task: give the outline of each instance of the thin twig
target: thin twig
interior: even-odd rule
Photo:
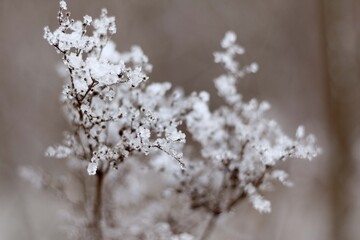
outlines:
[[[204,230],[199,239],[200,240],[204,240],[208,239],[209,235],[210,236],[214,229],[216,222],[218,218],[219,214],[217,214],[213,213],[210,217],[210,218],[206,225]]]
[[[99,171],[96,175],[96,176],[95,197],[93,207],[93,212],[91,228],[93,229],[95,237],[95,239],[100,240],[104,239],[103,238],[103,233],[101,223],[102,225],[102,207],[103,209],[102,202],[102,195],[103,187],[104,173]]]

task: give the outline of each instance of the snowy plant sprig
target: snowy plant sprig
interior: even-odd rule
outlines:
[[[58,16],[59,27],[52,32],[47,26],[44,31],[44,37],[50,45],[54,46],[57,52],[62,55],[63,62],[67,70],[69,81],[65,84],[61,97],[67,118],[71,124],[72,130],[70,134],[72,139],[71,143],[49,148],[46,154],[50,156],[63,158],[67,157],[88,161],[88,173],[93,176],[99,169],[106,170],[111,164],[114,168],[132,153],[148,154],[151,150],[156,149],[166,152],[174,158],[182,165],[182,153],[177,150],[179,144],[185,143],[185,136],[178,128],[191,105],[191,101],[183,101],[183,95],[180,90],[169,93],[171,83],[157,83],[147,84],[148,74],[153,68],[139,46],[133,46],[129,52],[120,53],[116,50],[115,43],[111,41],[112,35],[116,33],[115,18],[107,16],[107,10],[103,9],[99,18],[94,19],[89,16],[85,16],[82,21],[71,19],[65,1],[61,1]]]
[[[62,58],[66,79],[61,96],[64,111],[70,127],[64,136],[62,143],[48,148],[47,156],[69,159],[69,175],[74,178],[70,182],[67,176],[53,182],[49,175],[26,169],[19,171],[23,177],[39,187],[50,190],[73,205],[73,210],[67,215],[71,229],[71,239],[157,239],[188,240],[196,239],[196,226],[201,225],[205,213],[215,219],[221,214],[231,211],[241,200],[248,199],[256,209],[262,212],[270,212],[270,202],[263,197],[263,191],[271,189],[274,180],[291,187],[287,173],[278,167],[279,163],[291,158],[311,159],[320,153],[315,137],[306,134],[303,127],[298,128],[294,138],[288,137],[274,120],[267,118],[266,113],[270,108],[270,104],[256,100],[244,101],[237,89],[239,79],[258,70],[257,63],[241,66],[235,58],[244,53],[244,49],[236,43],[236,34],[228,32],[221,43],[222,50],[214,53],[215,62],[224,65],[225,73],[214,80],[219,96],[225,100],[225,105],[213,111],[209,108],[210,95],[205,92],[193,93],[186,97],[181,89],[172,89],[171,83],[149,83],[148,76],[153,67],[140,47],[134,46],[127,52],[117,52],[115,43],[111,39],[116,32],[115,18],[107,15],[105,8],[97,19],[87,15],[81,20],[73,20],[65,2],[61,0],[58,15],[58,27],[52,32],[48,26],[44,30],[44,37]],[[79,185],[79,200],[68,199],[66,188],[75,178]],[[196,141],[197,145],[185,145],[185,131]],[[200,239],[206,239],[208,231],[207,226]],[[160,178],[155,169],[159,170],[165,178]],[[200,146],[200,154],[193,154],[198,150],[196,146]],[[120,171],[108,171],[112,167]],[[156,185],[155,192],[151,185]]]
[[[252,204],[254,208],[261,212],[271,212],[271,203],[263,197],[261,192],[272,189],[272,182],[277,181],[286,186],[292,185],[286,172],[278,168],[278,164],[291,158],[311,160],[322,151],[316,146],[316,138],[312,135],[306,135],[303,125],[298,128],[294,138],[287,136],[276,121],[266,117],[266,113],[270,108],[270,104],[264,101],[260,102],[255,99],[245,102],[237,90],[238,80],[250,73],[255,73],[258,69],[257,63],[253,63],[247,66],[241,66],[235,59],[236,55],[244,53],[244,49],[236,43],[236,34],[228,31],[221,43],[223,51],[214,52],[215,62],[222,64],[227,72],[214,80],[219,96],[225,99],[226,104],[213,111],[210,110],[208,105],[209,97],[205,92],[194,105],[193,110],[186,116],[186,126],[193,139],[201,144],[201,159],[193,159],[189,156],[187,162],[188,167],[186,172],[182,171],[175,171],[181,191],[188,194],[193,208],[203,208],[215,215],[229,211],[241,200],[247,198]]]

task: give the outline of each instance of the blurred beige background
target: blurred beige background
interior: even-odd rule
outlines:
[[[185,88],[187,92],[205,90],[213,93],[212,102],[214,107],[218,105],[212,80],[222,72],[213,62],[212,52],[218,49],[220,41],[227,30],[234,30],[238,35],[238,42],[246,48],[247,54],[242,59],[243,63],[259,62],[260,72],[245,79],[241,85],[241,91],[248,100],[252,97],[269,100],[273,107],[271,115],[281,123],[288,134],[293,134],[296,127],[301,124],[317,135],[324,154],[312,162],[294,161],[286,166],[290,172],[296,187],[289,189],[280,188],[268,197],[273,200],[273,212],[268,215],[259,215],[244,202],[226,221],[229,229],[219,228],[212,239],[246,239],[303,240],[360,239],[360,195],[359,191],[360,143],[355,147],[356,140],[360,138],[359,119],[359,69],[360,1],[340,0],[266,0],[201,0],[113,0],[95,1],[83,0],[67,1],[73,18],[79,18],[86,14],[98,16],[101,8],[106,7],[117,20],[118,32],[114,38],[120,50],[126,50],[133,44],[139,44],[155,66],[150,81],[168,81]],[[29,239],[65,239],[57,216],[63,205],[54,198],[34,189],[30,185],[19,180],[16,170],[19,165],[31,165],[48,169],[62,169],[62,162],[45,158],[43,153],[47,146],[60,141],[62,132],[66,127],[58,99],[62,83],[61,79],[57,76],[55,67],[60,58],[42,37],[44,25],[49,25],[53,29],[57,23],[58,2],[46,0],[0,0],[0,215],[0,239],[8,240]]]

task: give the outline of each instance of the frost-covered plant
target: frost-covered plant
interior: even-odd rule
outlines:
[[[68,71],[70,80],[64,87],[62,98],[67,117],[73,129],[73,136],[69,136],[69,141],[59,146],[49,149],[48,156],[63,157],[73,156],[88,162],[88,171],[89,175],[95,175],[98,168],[106,168],[110,165],[116,166],[134,152],[139,152],[147,155],[154,147],[168,153],[181,163],[181,153],[176,151],[176,144],[185,142],[185,135],[177,129],[180,122],[178,121],[190,106],[191,102],[181,101],[181,92],[177,91],[167,94],[172,85],[168,83],[161,83],[145,84],[148,78],[146,73],[151,71],[152,66],[148,62],[148,58],[143,53],[140,47],[134,46],[130,52],[120,53],[116,51],[115,45],[110,39],[112,35],[116,33],[115,18],[107,16],[107,10],[103,9],[99,19],[92,20],[91,16],[85,16],[82,22],[69,19],[70,13],[64,13],[67,5],[62,0],[58,17],[60,27],[52,32],[46,26],[44,37],[63,57],[63,61]],[[87,31],[92,34],[86,35]]]
[[[201,157],[185,156],[186,171],[181,171],[173,167],[169,172],[177,179],[173,192],[184,194],[188,196],[191,209],[201,209],[210,214],[210,219],[206,226],[201,239],[206,239],[217,217],[232,210],[241,200],[248,199],[257,211],[267,213],[271,211],[271,203],[262,196],[261,192],[272,190],[274,180],[286,186],[292,186],[285,171],[278,169],[277,164],[291,158],[306,159],[311,160],[320,153],[320,149],[315,146],[316,140],[313,135],[305,135],[304,126],[299,126],[293,139],[285,135],[276,121],[267,118],[265,114],[270,108],[270,104],[266,102],[258,102],[255,98],[246,103],[238,92],[237,87],[239,79],[250,73],[255,73],[259,66],[255,63],[241,67],[235,59],[236,55],[244,54],[244,49],[236,43],[236,35],[232,32],[227,32],[221,44],[224,51],[214,53],[215,61],[224,65],[226,73],[215,79],[215,86],[220,97],[224,98],[226,104],[213,111],[210,110],[208,105],[209,97],[208,93],[201,93],[199,100],[195,104],[192,111],[186,116],[186,126],[193,139],[201,145]],[[162,160],[164,167],[170,163]]]
[[[111,38],[116,32],[115,18],[107,16],[107,11],[103,9],[98,19],[86,15],[81,22],[71,19],[65,1],[60,1],[58,19],[59,27],[53,31],[46,27],[44,37],[62,57],[67,77],[61,97],[67,119],[70,126],[61,144],[48,148],[47,156],[68,159],[69,176],[57,178],[25,168],[21,170],[21,175],[30,180],[37,186],[50,190],[70,202],[73,209],[68,215],[71,239],[168,239],[191,240],[197,235],[202,239],[206,239],[218,216],[230,212],[242,199],[248,199],[259,212],[270,212],[270,202],[261,195],[262,191],[271,189],[271,183],[276,180],[287,186],[291,185],[286,172],[278,169],[277,164],[290,158],[313,158],[321,152],[315,145],[315,138],[311,135],[305,136],[304,127],[299,127],[294,139],[286,136],[277,123],[264,115],[271,104],[253,99],[246,103],[236,89],[239,79],[258,70],[256,62],[242,67],[234,58],[245,50],[236,43],[236,35],[229,31],[221,43],[223,51],[214,53],[215,61],[224,65],[226,73],[214,80],[219,97],[225,98],[225,105],[213,111],[208,106],[210,95],[205,92],[193,93],[187,97],[179,87],[171,91],[171,83],[148,83],[148,75],[153,68],[139,46],[133,46],[129,52],[118,52]],[[70,181],[78,182],[78,195],[75,199],[67,194],[66,187]],[[199,155],[191,145],[185,145],[185,132],[202,147]],[[211,217],[200,235],[197,225],[207,214]],[[179,130],[181,125],[185,131]]]

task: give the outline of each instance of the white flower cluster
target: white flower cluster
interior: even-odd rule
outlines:
[[[186,125],[193,138],[201,144],[201,153],[202,159],[195,161],[190,159],[187,164],[192,166],[185,174],[184,190],[190,194],[194,207],[203,207],[214,213],[230,211],[235,203],[243,198],[248,197],[255,208],[261,212],[270,212],[270,202],[265,200],[258,191],[270,189],[272,180],[277,180],[288,187],[292,184],[288,181],[288,175],[283,171],[276,169],[277,164],[290,158],[301,158],[310,160],[320,154],[320,149],[315,146],[316,138],[312,135],[305,136],[304,127],[300,126],[296,132],[295,139],[288,137],[274,120],[269,119],[264,115],[270,108],[270,104],[253,99],[245,103],[237,90],[237,81],[248,73],[256,72],[258,67],[255,63],[241,68],[239,64],[235,59],[236,54],[244,54],[243,48],[236,44],[236,34],[228,31],[222,41],[223,52],[214,52],[215,61],[223,64],[228,73],[215,79],[215,85],[219,95],[225,99],[226,105],[222,106],[214,111],[210,111],[207,101],[209,97],[205,95],[194,106],[193,110],[186,116]]]
[[[241,67],[235,57],[245,53],[244,49],[236,43],[236,34],[228,31],[221,43],[223,50],[214,53],[215,62],[223,65],[227,72],[214,80],[218,95],[226,101],[224,105],[213,111],[209,107],[210,96],[207,92],[193,93],[187,96],[178,88],[171,90],[171,83],[148,83],[148,75],[153,67],[139,46],[133,46],[129,52],[118,52],[111,36],[116,33],[115,18],[107,16],[107,11],[103,9],[99,18],[95,19],[86,15],[81,22],[71,19],[65,1],[61,1],[58,17],[59,27],[53,31],[46,27],[44,37],[62,57],[68,79],[64,86],[61,98],[71,129],[66,133],[62,144],[47,148],[47,156],[70,159],[70,169],[83,185],[84,200],[73,204],[76,209],[82,209],[84,217],[76,222],[74,216],[70,217],[78,239],[86,239],[86,235],[107,239],[158,239],[191,240],[195,238],[193,226],[203,218],[189,220],[181,215],[189,211],[194,212],[198,208],[206,211],[196,211],[197,216],[205,213],[215,217],[230,211],[243,199],[248,199],[259,212],[269,212],[272,204],[262,196],[263,191],[272,189],[272,182],[277,181],[286,186],[292,185],[286,172],[279,169],[278,164],[290,158],[312,159],[320,153],[314,135],[306,135],[302,125],[297,130],[294,139],[284,133],[277,122],[265,116],[271,104],[256,100],[244,101],[238,90],[238,80],[259,70],[256,62]],[[22,170],[21,174],[39,186],[47,186],[45,177],[29,170]],[[88,175],[95,175],[100,179],[94,193],[92,182],[82,175],[86,165]],[[185,145],[185,132],[200,146],[200,150],[190,145]],[[65,191],[62,179],[49,187],[57,192]],[[148,188],[152,181],[157,182],[156,187]],[[119,169],[119,173],[108,171],[111,168]],[[99,228],[96,235],[92,235],[93,228]],[[106,184],[101,178],[107,173]],[[176,208],[171,207],[171,201],[176,202]],[[79,229],[88,229],[88,233],[82,233]],[[103,215],[107,218],[93,219]],[[86,209],[93,204],[93,210]],[[122,217],[127,212],[129,217]]]
[[[93,176],[101,165],[106,167],[109,163],[115,167],[132,153],[139,152],[147,154],[153,149],[159,149],[169,154],[182,164],[182,153],[177,151],[179,144],[185,143],[185,136],[178,128],[187,111],[192,107],[191,97],[185,101],[181,90],[169,92],[171,83],[157,83],[147,84],[148,77],[146,74],[153,68],[139,46],[133,46],[130,52],[120,53],[116,51],[114,42],[109,39],[116,32],[115,19],[107,16],[107,12],[104,8],[98,20],[85,15],[83,22],[70,19],[70,13],[65,13],[66,3],[61,0],[59,15],[59,28],[52,32],[47,26],[45,29],[44,38],[61,53],[70,78],[68,83],[64,87],[62,98],[68,119],[74,129],[72,144],[48,148],[47,154],[56,157],[75,157],[89,162],[88,173]]]

